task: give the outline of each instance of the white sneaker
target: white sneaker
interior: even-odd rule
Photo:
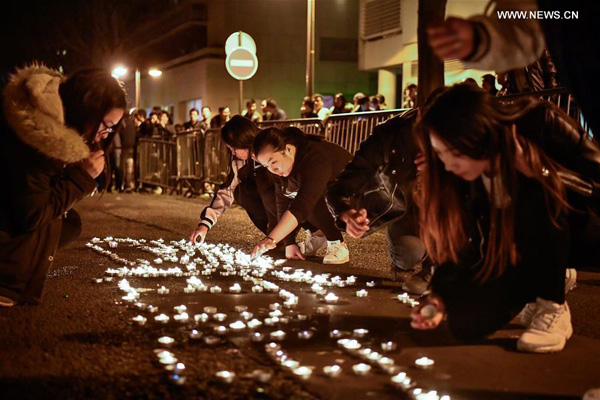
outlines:
[[[516,317],[517,323],[524,327],[529,327],[538,308],[536,307],[539,305],[535,302],[531,303],[528,303],[523,309]],[[574,289],[577,285],[576,279],[577,277],[577,273],[576,269],[570,268],[566,269],[565,280],[565,294]]]
[[[310,230],[306,230],[306,236],[305,240],[297,243],[301,253],[305,256],[312,256],[316,254],[320,250],[325,247],[327,243],[327,239],[323,236],[317,236],[311,234]]]
[[[326,254],[323,259],[323,264],[343,264],[349,262],[349,251],[346,242],[336,241],[327,241],[327,245]]]
[[[536,301],[538,309],[529,327],[520,338],[517,343],[518,350],[528,352],[543,353],[561,351],[573,332],[569,307],[566,301],[563,305],[539,298]]]

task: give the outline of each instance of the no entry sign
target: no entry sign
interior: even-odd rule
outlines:
[[[226,60],[226,68],[229,74],[234,78],[238,80],[246,80],[251,78],[256,72],[258,68],[258,61],[256,55],[249,49],[242,47],[237,47],[228,54]]]

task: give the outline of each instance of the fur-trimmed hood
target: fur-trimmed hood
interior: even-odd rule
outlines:
[[[60,83],[64,81],[64,76],[57,71],[48,68],[42,65],[33,65],[16,71],[3,91],[3,98],[4,114],[8,124],[22,141],[48,157],[67,163],[77,162],[89,156],[89,149],[84,140],[77,131],[65,126],[63,105],[58,91]]]

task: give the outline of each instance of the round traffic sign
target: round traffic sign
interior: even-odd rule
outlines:
[[[256,46],[255,42],[251,36],[245,32],[239,31],[231,34],[228,38],[225,43],[225,51],[228,56],[233,50],[239,47],[243,47],[249,50],[253,53],[256,53]]]
[[[238,47],[231,51],[226,58],[226,68],[229,74],[234,78],[238,80],[246,80],[251,78],[256,72],[258,68],[258,60],[255,54],[248,49],[242,47]]]

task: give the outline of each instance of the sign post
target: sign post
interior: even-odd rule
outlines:
[[[254,76],[258,68],[258,60],[256,56],[256,46],[253,39],[246,33],[241,31],[231,34],[226,42],[225,49],[227,55],[225,64],[228,73],[235,79],[239,80],[239,112],[241,116],[243,106],[243,81],[249,79]]]

